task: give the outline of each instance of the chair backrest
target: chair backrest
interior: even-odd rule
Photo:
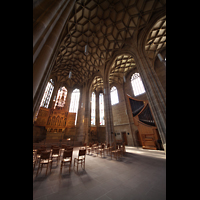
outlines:
[[[103,150],[105,146],[105,144],[102,144],[101,147]]]
[[[45,151],[41,153],[41,159],[49,159],[50,155],[50,152],[47,152]]]
[[[59,150],[61,149],[58,148],[53,148],[52,155],[55,154],[59,154]]]
[[[79,150],[79,156],[78,154],[79,158],[81,156],[85,156],[86,152],[86,149],[82,150]]]
[[[68,157],[72,157],[72,155],[73,151],[71,150],[64,150],[63,157],[64,158]]]
[[[71,146],[67,146],[66,145],[65,150],[72,150],[73,152],[73,147]]]
[[[51,145],[51,149],[58,148],[60,148],[56,145]]]
[[[83,146],[86,146],[86,143],[84,143]]]
[[[36,159],[37,153],[37,151],[33,151],[33,159]]]
[[[37,150],[37,155],[41,155],[42,152],[46,150],[40,148],[40,149]]]
[[[63,149],[64,149],[68,146],[66,144],[62,144],[61,147]]]
[[[41,144],[40,149],[46,150],[46,146],[42,145]]]

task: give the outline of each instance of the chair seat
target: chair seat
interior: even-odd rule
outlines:
[[[85,159],[86,158],[74,158],[74,160],[81,161]]]
[[[68,158],[65,159],[63,159],[62,162],[70,162],[72,160]]]
[[[45,164],[49,164],[47,163],[52,162],[52,160],[41,160],[40,163]]]
[[[55,158],[60,156],[57,154],[53,154],[52,157]]]

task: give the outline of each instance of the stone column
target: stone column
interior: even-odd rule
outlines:
[[[45,40],[45,43],[43,44],[41,49],[37,55],[37,57],[35,60],[35,54],[33,54],[33,60],[35,61],[33,65],[33,115],[35,114],[36,110],[37,110],[42,97],[40,93],[43,93],[44,88],[42,85],[46,84],[49,80],[46,80],[47,72],[50,66],[52,61],[53,56],[55,56],[55,49],[58,44],[60,40],[60,36],[63,30],[64,30],[64,26],[69,15],[75,3],[75,0],[68,0],[64,5],[63,9],[60,10],[59,14],[59,18],[56,22],[48,36]],[[35,41],[39,39],[35,39],[34,41]],[[33,32],[36,29],[34,28]],[[36,31],[39,32],[39,30]],[[42,32],[42,27],[41,30]],[[38,35],[37,38],[39,37]],[[45,82],[44,84],[42,83]]]
[[[148,58],[145,54],[141,49],[139,49],[137,54],[136,54],[138,62],[139,62],[138,70],[141,76],[146,92],[147,98],[149,102],[149,104],[154,116],[156,124],[158,128],[159,134],[162,141],[165,152],[166,152],[166,95],[160,82],[154,70],[151,65],[151,63]]]
[[[72,88],[67,88],[67,95],[64,108],[66,112],[69,112],[69,110],[71,99],[71,95],[73,91]]]
[[[106,141],[107,145],[109,143],[111,144],[113,142],[114,138],[113,139],[114,135],[115,134],[111,135],[111,133],[114,133],[113,121],[112,110],[111,104],[110,91],[110,86],[108,81],[106,80],[103,81],[104,85],[104,112],[105,118],[106,134]]]
[[[78,121],[77,125],[78,125],[77,131],[78,141],[85,142],[87,143],[88,141],[88,129],[89,111],[89,103],[90,105],[89,96],[89,89],[87,85],[88,84],[84,84],[81,90],[79,105],[78,117],[79,121],[77,120]]]
[[[69,2],[69,0],[55,0],[52,2],[46,2],[46,4],[44,5],[42,5],[44,10],[38,18],[36,19],[34,24],[33,25],[33,62],[35,62],[35,60],[40,52],[44,44],[51,32],[55,25],[59,19],[64,9],[65,9]],[[37,15],[38,10],[39,8],[39,6],[34,9],[34,16]]]

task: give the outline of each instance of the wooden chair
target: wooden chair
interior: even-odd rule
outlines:
[[[99,146],[96,142],[93,146],[94,153],[98,154],[96,153],[98,153]]]
[[[66,146],[65,150],[69,150],[73,151],[73,147],[71,146]]]
[[[66,149],[64,148],[68,145],[64,144],[61,144],[61,149]]]
[[[86,149],[83,150],[79,149],[79,151],[78,158],[74,158],[74,168],[76,164],[77,166],[77,173],[78,171],[78,165],[81,164],[81,168],[83,163],[84,165],[84,170],[85,168],[85,161],[86,153]]]
[[[121,155],[124,155],[125,151],[125,142],[123,142],[122,146],[120,146]]]
[[[46,151],[46,146],[45,145],[41,145],[40,148],[41,149],[44,151]]]
[[[88,154],[90,154],[92,149],[92,143],[90,143],[88,147],[87,145],[87,150]]]
[[[103,153],[104,155],[104,150],[105,144],[102,144],[100,148],[99,149],[99,153],[101,156],[101,158]]]
[[[69,173],[71,169],[72,160],[72,156],[73,150],[64,150],[63,155],[61,162],[60,173],[62,173],[62,166],[64,165],[65,167],[65,163],[69,163]]]
[[[109,148],[110,150],[109,146],[110,148],[110,144],[109,142],[106,148],[104,148],[105,153],[106,151],[108,156],[109,152],[110,154]]]
[[[118,146],[117,144],[118,157],[122,157],[123,151],[121,144],[119,144]]]
[[[52,163],[53,161],[53,159],[56,158],[57,160],[57,164],[58,166],[58,162],[60,158],[60,149],[58,148],[53,148],[51,156]]]
[[[116,147],[115,144],[113,148],[112,146],[111,154],[111,158],[112,160],[112,156],[113,154],[117,161],[119,154],[118,144],[117,146],[118,147],[113,150],[114,147]]]
[[[40,168],[41,168],[41,169],[40,173],[42,171],[43,165],[47,165],[46,174],[47,176],[47,174],[49,163],[51,164],[50,168],[50,172],[51,172],[52,164],[52,160],[50,158],[50,151],[48,152],[42,152],[41,155],[38,168],[36,176],[37,176]]]
[[[33,151],[33,171],[34,171],[37,158],[37,151]]]
[[[63,153],[67,146],[66,144],[62,144],[61,147],[61,153]]]
[[[38,160],[40,160],[42,152],[46,151],[43,149],[37,149],[36,162],[37,164]]]
[[[53,150],[55,148],[59,148],[59,146],[55,145],[51,145],[51,150]]]

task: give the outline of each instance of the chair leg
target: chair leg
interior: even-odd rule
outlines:
[[[71,163],[70,161],[69,169],[69,173],[70,173]]]
[[[36,175],[37,177],[38,173],[40,167],[40,163],[39,162],[38,169]]]
[[[51,172],[52,166],[52,162],[51,160],[50,172]]]
[[[47,165],[46,174],[47,176],[48,167],[49,163]]]
[[[61,161],[60,173],[62,173],[62,168],[63,162]]]
[[[40,173],[41,173],[43,166],[43,164],[41,164],[40,169]]]

